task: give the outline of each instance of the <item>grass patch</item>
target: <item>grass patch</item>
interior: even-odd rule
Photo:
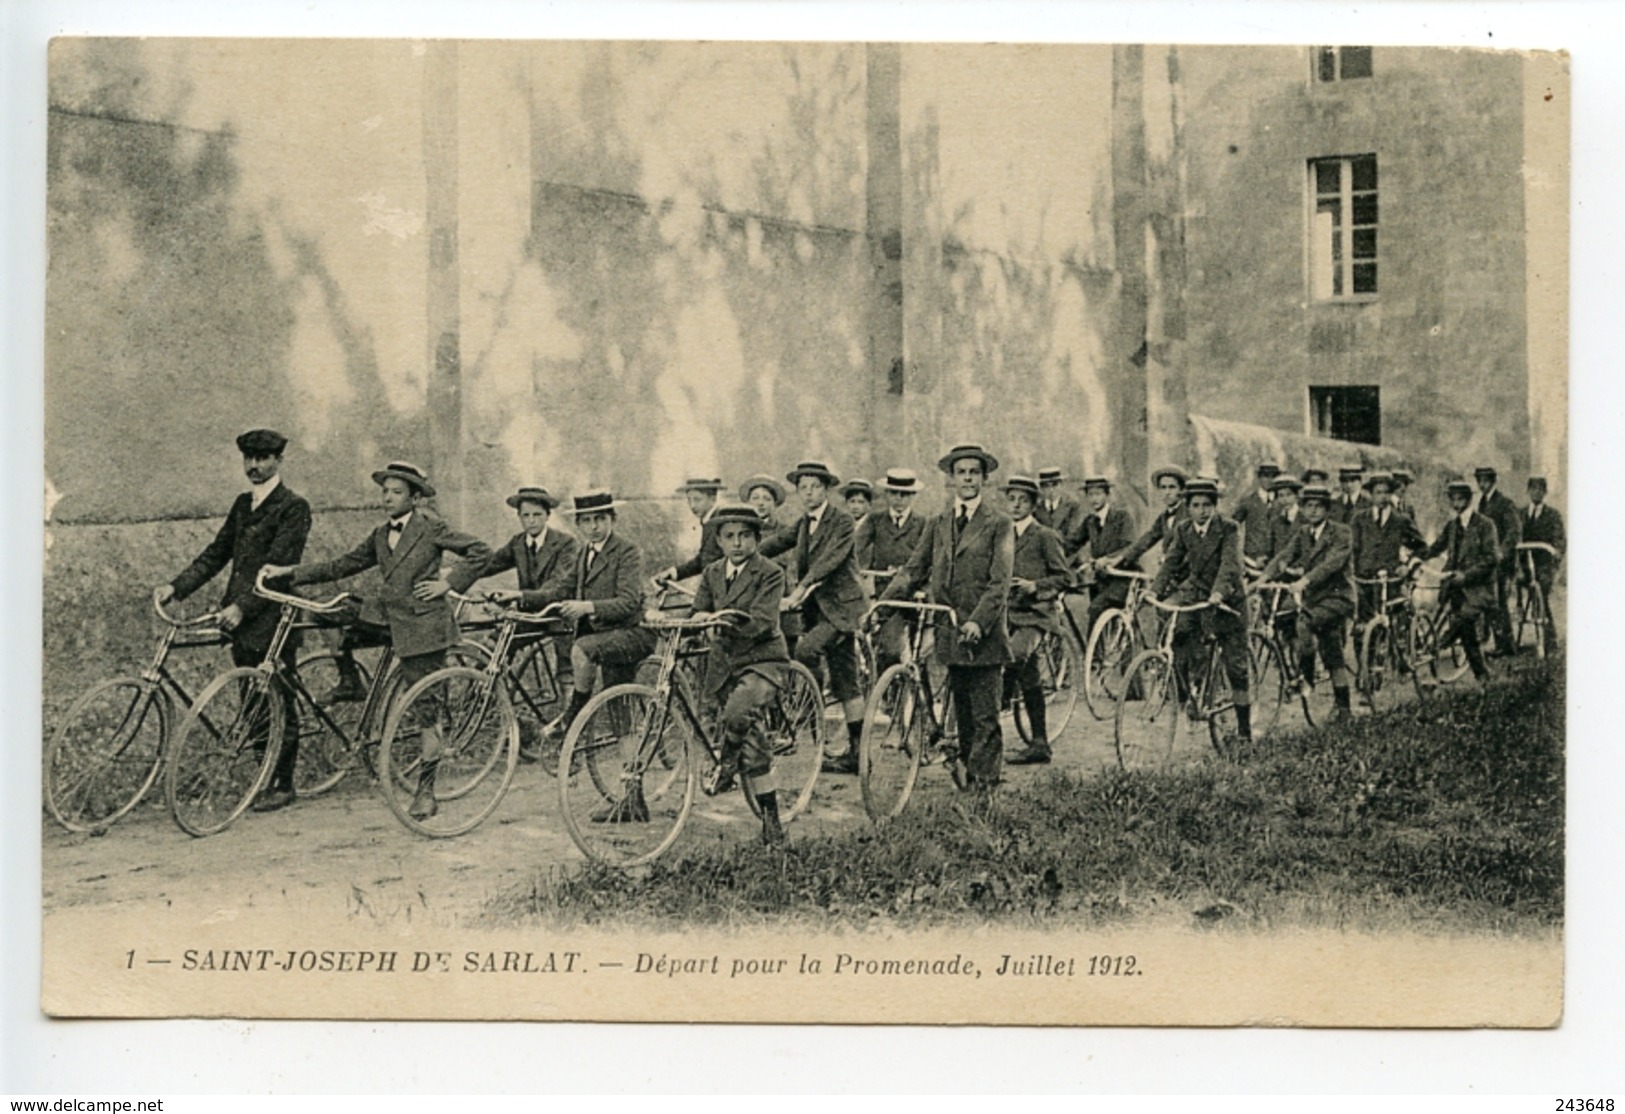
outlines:
[[[746,842],[681,849],[636,874],[593,866],[552,870],[490,901],[484,919],[503,924],[535,919],[567,923],[756,924],[787,920],[803,925],[1022,923],[1106,924],[1161,916],[1187,923],[1295,924],[1351,928],[1542,932],[1561,925],[1563,910],[1563,674],[1558,664],[1319,731],[1276,732],[1233,765],[1212,759],[1158,772],[1052,773],[979,807],[950,792],[920,795],[904,816],[880,832],[866,826],[830,836],[794,838],[781,855]]]

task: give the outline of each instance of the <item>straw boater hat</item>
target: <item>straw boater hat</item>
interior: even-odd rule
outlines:
[[[1271,461],[1263,461],[1258,464],[1255,473],[1258,478],[1267,480],[1273,478],[1281,473],[1282,469],[1279,464]]]
[[[730,503],[719,504],[713,513],[712,520],[720,528],[724,523],[735,522],[752,528],[759,536],[767,524],[754,509],[742,503]]]
[[[1318,466],[1311,466],[1302,473],[1302,482],[1306,485],[1326,482],[1330,478],[1328,470]]]
[[[1300,502],[1305,503],[1317,501],[1329,505],[1332,499],[1332,494],[1329,488],[1321,484],[1311,484],[1304,487],[1300,496]]]
[[[1297,492],[1304,488],[1304,482],[1288,474],[1283,474],[1274,478],[1270,484],[1270,491],[1290,490]]]
[[[1447,483],[1445,491],[1447,495],[1461,494],[1471,499],[1474,494],[1474,489],[1472,485],[1464,480],[1455,480]]]
[[[827,488],[839,485],[840,481],[838,476],[832,471],[826,463],[819,461],[803,461],[795,466],[786,476],[787,480],[792,484],[798,483],[800,479],[806,476],[811,476],[821,479]]]
[[[916,473],[909,469],[895,468],[887,471],[881,485],[882,490],[902,493],[915,494],[921,490],[921,483]]]
[[[244,456],[264,456],[281,455],[286,446],[288,439],[276,431],[267,429],[254,429],[239,435],[236,439],[237,448]]]
[[[1497,471],[1493,466],[1484,465],[1475,468],[1474,473],[1475,478],[1486,478],[1495,479],[1499,477]]]
[[[1112,482],[1107,476],[1101,475],[1091,476],[1086,478],[1083,485],[1085,491],[1092,489],[1102,489],[1110,493],[1112,487]]]
[[[874,491],[874,486],[870,481],[860,478],[850,480],[841,488],[839,493],[844,499],[856,494],[861,494],[872,500]]]
[[[1405,465],[1401,465],[1396,467],[1391,471],[1394,479],[1397,484],[1407,486],[1413,483],[1415,479],[1414,473]]]
[[[681,485],[675,489],[677,494],[684,494],[691,491],[708,492],[714,494],[719,493],[725,486],[720,478],[689,478]]]
[[[1344,481],[1361,478],[1364,474],[1364,469],[1363,465],[1357,464],[1352,464],[1339,467],[1339,478]]]
[[[1365,486],[1370,490],[1384,485],[1391,493],[1396,487],[1395,477],[1392,473],[1378,470],[1371,473],[1365,478]]]
[[[1219,494],[1217,485],[1210,479],[1198,478],[1187,482],[1184,488],[1183,495],[1187,502],[1197,496],[1207,496],[1217,503]]]
[[[782,483],[774,477],[766,474],[757,474],[750,477],[743,482],[739,490],[739,498],[741,503],[746,502],[751,491],[758,487],[767,489],[772,495],[776,505],[782,505],[786,497],[786,491]]]
[[[1032,478],[1024,475],[1011,475],[1001,487],[1001,491],[1007,494],[1018,491],[1027,494],[1032,500],[1036,504],[1040,496],[1040,484]]]
[[[507,497],[505,501],[508,506],[517,510],[524,503],[532,503],[540,505],[550,512],[559,506],[559,500],[540,486],[525,486],[519,488],[515,493]]]
[[[374,483],[381,486],[387,478],[397,478],[403,480],[418,491],[426,498],[434,497],[435,491],[424,470],[415,464],[403,461],[389,462],[384,468],[373,472],[371,477]]]
[[[573,496],[572,505],[566,513],[577,516],[615,511],[622,505],[608,489],[596,489]]]
[[[963,444],[952,447],[938,462],[938,466],[941,471],[951,474],[955,463],[962,459],[975,459],[981,462],[986,473],[990,474],[999,468],[999,461],[979,444]]]
[[[1056,484],[1063,482],[1066,478],[1061,468],[1057,466],[1045,466],[1038,470],[1037,478],[1040,485]]]
[[[1544,491],[1548,489],[1548,483],[1546,477],[1541,475],[1532,475],[1527,478],[1526,487],[1531,488],[1537,487]]]
[[[1153,486],[1158,486],[1163,477],[1173,477],[1183,488],[1189,481],[1189,477],[1183,469],[1172,465],[1164,465],[1151,473],[1151,482]]]

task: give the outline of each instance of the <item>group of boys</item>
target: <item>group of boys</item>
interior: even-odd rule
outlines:
[[[1059,467],[1009,477],[1001,487],[1008,513],[983,497],[1000,462],[980,445],[964,444],[939,459],[952,501],[932,519],[913,509],[922,481],[909,469],[891,469],[878,486],[886,507],[873,510],[874,484],[842,481],[824,461],[802,461],[786,475],[804,508],[792,525],[777,525],[787,488],[771,475],[752,476],[726,504],[720,478],[691,478],[678,488],[702,528],[695,556],[655,574],[657,584],[697,577],[694,613],[743,615],[715,634],[705,676],[705,693],[720,709],[722,764],[706,782],[716,792],[739,776],[760,807],[765,841],[782,841],[770,753],[755,726],[793,659],[808,666],[839,702],[847,727],[846,749],[825,759],[827,771],[854,775],[864,710],[855,638],[873,597],[905,600],[920,590],[956,611],[959,624],[937,624],[933,646],[955,700],[959,746],[949,769],[961,789],[986,791],[1000,783],[1002,765],[1051,761],[1037,649],[1045,632],[1059,633],[1059,597],[1079,578],[1091,588],[1087,630],[1108,607],[1124,603],[1128,571],[1159,544],[1164,557],[1151,594],[1211,606],[1179,615],[1174,650],[1186,672],[1200,632],[1218,640],[1237,706],[1239,732],[1250,735],[1245,605],[1246,576],[1289,581],[1304,601],[1296,635],[1309,678],[1317,650],[1332,677],[1339,710],[1348,709],[1348,674],[1341,647],[1347,619],[1376,605],[1353,581],[1446,553],[1445,592],[1456,603],[1458,637],[1485,611],[1504,606],[1514,538],[1547,539],[1563,550],[1562,518],[1544,505],[1545,480],[1530,479],[1531,505],[1522,512],[1495,491],[1494,470],[1479,469],[1480,510],[1471,510],[1472,488],[1458,481],[1447,488],[1454,513],[1431,546],[1422,541],[1393,474],[1343,471],[1343,491],[1334,497],[1318,471],[1297,482],[1272,465],[1259,466],[1260,484],[1229,517],[1218,514],[1218,483],[1165,466],[1151,476],[1163,506],[1140,535],[1103,475],[1084,481],[1087,508],[1063,492]],[[452,528],[426,505],[436,492],[423,468],[398,460],[373,473],[387,518],[348,553],[328,561],[301,564],[311,522],[310,504],[280,482],[285,436],[255,429],[236,439],[251,489],[236,500],[217,537],[181,575],[154,590],[158,600],[183,599],[231,563],[221,615],[236,665],[258,665],[269,646],[278,611],[252,590],[256,574],[295,585],[337,580],[377,567],[383,584],[347,628],[338,654],[340,681],[327,702],[363,698],[354,649],[388,640],[407,686],[443,667],[460,635],[447,594],[468,592],[479,579],[513,570],[519,587],[487,592],[493,601],[535,610],[552,605],[572,625],[570,705],[547,731],[557,739],[599,688],[630,681],[657,641],[642,623],[645,585],[640,549],[615,531],[619,501],[607,490],[585,491],[570,501],[579,540],[550,525],[561,501],[537,485],[508,496],[522,529],[498,549]],[[410,811],[421,820],[434,815],[442,726],[432,708],[423,724],[423,763]],[[268,812],[291,803],[299,727],[291,708],[273,777],[253,807]],[[1032,728],[1028,746],[1006,758],[999,726],[1000,708],[1019,698]],[[879,626],[874,642],[881,670],[900,660],[906,626],[895,617]],[[606,823],[641,823],[649,813],[634,788],[593,818]],[[1463,637],[1476,676],[1486,672],[1474,638]],[[1552,558],[1536,566],[1548,590],[1557,565]],[[290,637],[283,654],[290,668],[298,643]]]

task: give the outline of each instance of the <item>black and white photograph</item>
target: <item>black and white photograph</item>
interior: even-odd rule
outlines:
[[[63,37],[50,42],[47,121],[41,789],[42,1010],[50,1016],[1549,1028],[1564,1005],[1568,582],[1569,57],[1559,52],[1410,46]]]

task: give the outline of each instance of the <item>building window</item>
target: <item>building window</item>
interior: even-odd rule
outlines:
[[[1373,48],[1369,46],[1322,46],[1314,49],[1315,80],[1320,83],[1327,83],[1371,77],[1373,72]]]
[[[1317,436],[1373,445],[1381,444],[1380,392],[1377,386],[1313,387],[1309,387],[1311,432]]]
[[[1378,171],[1376,154],[1310,160],[1309,166],[1309,193],[1311,198],[1309,259],[1311,291],[1317,301],[1372,297],[1378,293],[1377,225],[1378,221]]]

